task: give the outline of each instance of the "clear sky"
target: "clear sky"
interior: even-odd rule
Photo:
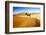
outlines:
[[[40,8],[36,7],[13,7],[13,11],[14,13],[17,12],[28,12],[39,13],[40,12]]]

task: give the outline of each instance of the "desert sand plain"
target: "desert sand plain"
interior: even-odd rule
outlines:
[[[21,28],[28,27],[40,27],[40,13],[32,13],[30,14],[26,13],[18,13],[20,14],[15,14],[17,15],[13,14],[13,28],[18,28],[23,27]]]

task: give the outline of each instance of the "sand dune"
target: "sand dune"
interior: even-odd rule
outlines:
[[[29,14],[29,16],[28,16],[24,13],[20,13],[15,15],[14,13],[13,18],[13,26],[14,28],[23,27],[39,27],[40,25],[40,14],[38,13]]]

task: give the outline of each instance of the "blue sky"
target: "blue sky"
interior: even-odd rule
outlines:
[[[39,13],[40,12],[40,8],[36,7],[13,7],[13,12],[30,12],[37,13],[35,12]]]

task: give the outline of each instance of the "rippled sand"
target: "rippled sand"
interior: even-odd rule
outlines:
[[[21,13],[19,14],[13,15],[13,28],[25,27],[40,27],[40,15],[41,14],[37,13],[30,14],[30,16],[25,15],[25,13]]]

